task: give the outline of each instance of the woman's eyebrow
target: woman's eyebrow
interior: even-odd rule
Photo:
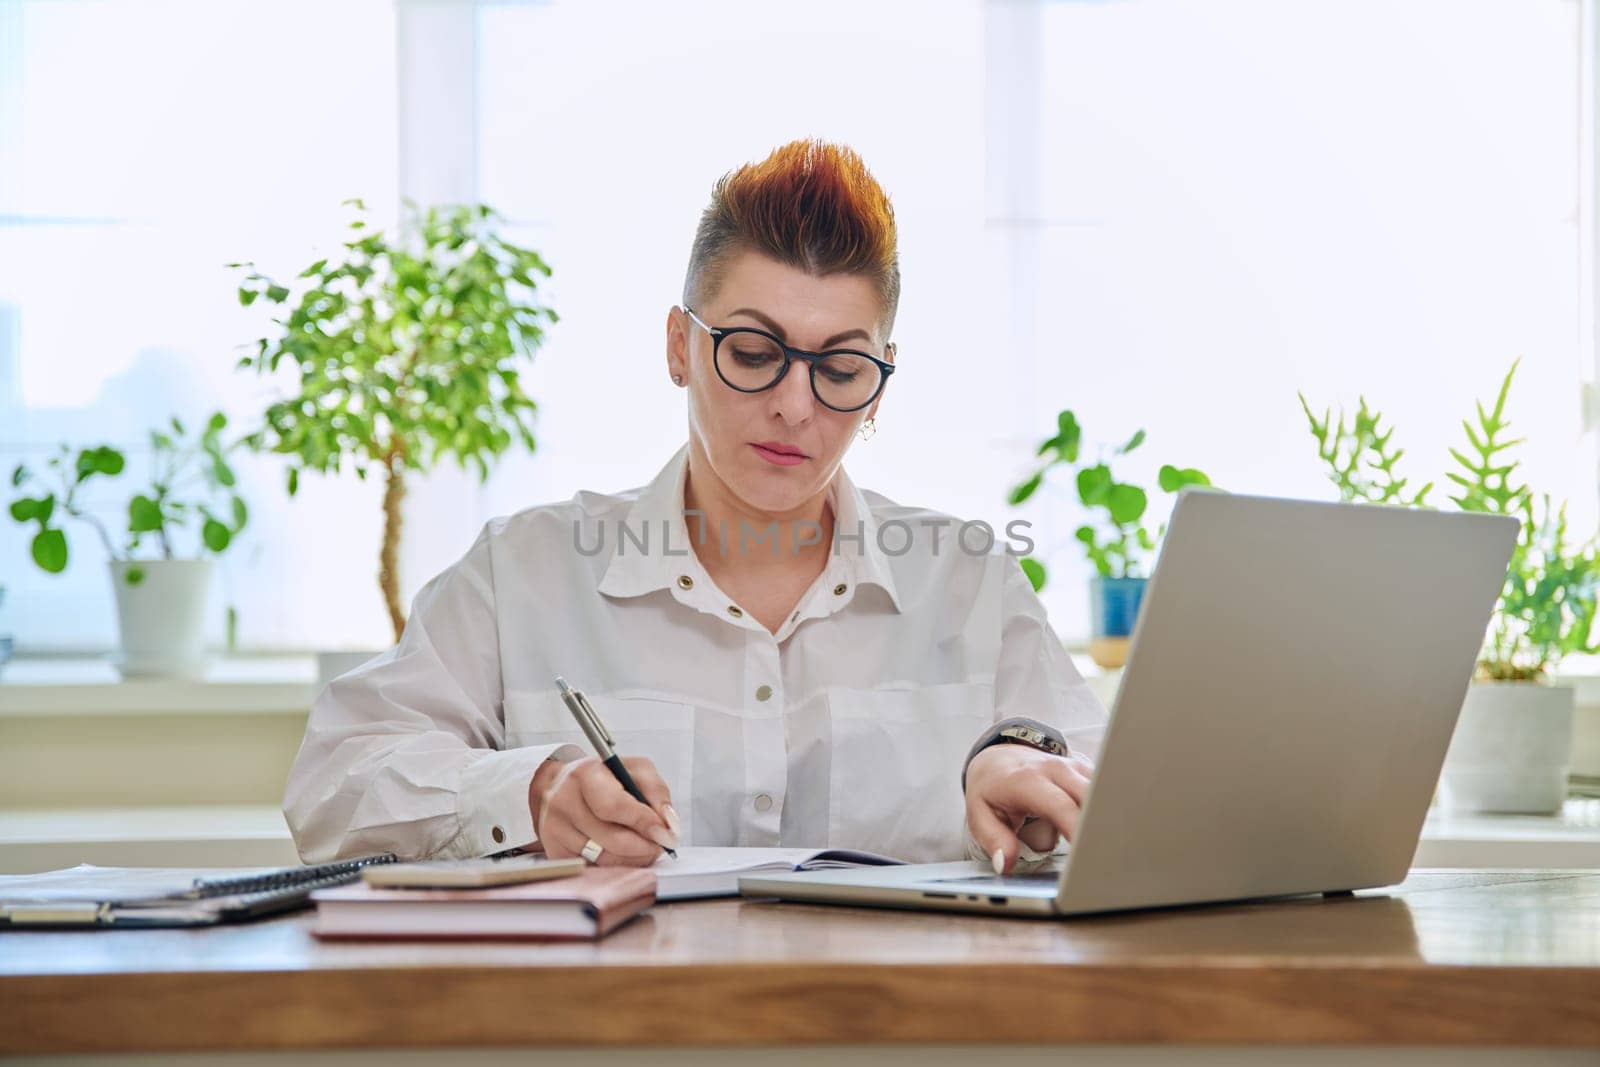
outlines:
[[[774,320],[760,311],[749,308],[741,308],[729,313],[731,315],[744,314],[756,319],[781,339],[787,340],[787,335],[781,326]],[[871,343],[872,337],[864,330],[858,328],[837,334],[825,341],[820,348],[826,349],[844,340],[856,337]]]

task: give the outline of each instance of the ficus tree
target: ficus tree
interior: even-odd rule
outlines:
[[[338,254],[311,262],[291,284],[281,284],[244,262],[229,265],[245,273],[237,295],[245,307],[262,300],[281,309],[268,336],[261,337],[238,365],[264,373],[292,370],[297,387],[267,408],[262,427],[249,439],[258,449],[288,456],[287,489],[294,496],[303,474],[352,470],[361,480],[375,475],[384,481],[382,539],[377,580],[396,641],[405,627],[398,573],[403,503],[409,478],[426,472],[442,459],[451,459],[486,480],[496,459],[517,444],[533,451],[535,405],[519,376],[559,316],[539,302],[538,283],[553,272],[539,254],[498,236],[496,212],[483,205],[419,208],[407,202],[405,223],[394,238],[368,224],[361,201],[347,201],[357,212]]]

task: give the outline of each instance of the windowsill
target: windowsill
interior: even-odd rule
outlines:
[[[0,874],[19,874],[66,868],[82,863],[109,866],[215,867],[227,868],[292,866],[300,862],[281,812],[275,805],[199,805],[190,807],[137,807],[0,811]]]
[[[11,661],[0,674],[0,717],[40,715],[104,714],[217,714],[306,713],[317,691],[317,664],[314,657],[302,655],[217,657],[204,678],[122,680],[107,657],[24,657]]]
[[[0,669],[0,716],[116,714],[217,714],[306,713],[318,690],[316,656],[303,653],[218,655],[203,680],[121,680],[108,655],[30,655],[17,658]],[[1574,657],[1554,681],[1576,687],[1579,707],[1600,707],[1600,657]],[[1082,648],[1067,646],[1074,665],[1109,709],[1120,681],[1121,669],[1106,671],[1096,666]]]
[[[1554,685],[1571,686],[1576,690],[1576,704],[1581,707],[1600,706],[1600,656],[1573,656],[1564,661],[1563,668],[1552,677]],[[1096,665],[1087,653],[1087,646],[1067,644],[1067,649],[1080,674],[1093,685],[1102,686],[1114,694],[1122,669],[1105,670]]]

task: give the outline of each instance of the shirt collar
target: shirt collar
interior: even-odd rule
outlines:
[[[684,574],[698,581],[706,575],[694,551],[690,526],[684,515],[684,491],[687,479],[689,444],[683,444],[649,484],[641,488],[620,522],[629,531],[625,542],[621,527],[603,532],[613,551],[597,588],[603,594],[622,597],[642,595],[672,586]],[[840,466],[829,488],[836,523],[835,546],[829,566],[841,561],[858,584],[874,584],[885,590],[897,612],[901,607],[889,561],[878,542],[878,524],[865,497]],[[716,537],[715,531],[706,528],[705,537]]]
[[[835,520],[835,555],[844,558],[853,572],[857,584],[874,584],[883,589],[897,612],[903,610],[895,584],[891,563],[879,544],[879,525],[866,498],[841,464],[829,489]]]

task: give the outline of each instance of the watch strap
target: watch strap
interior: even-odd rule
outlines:
[[[993,724],[975,743],[969,751],[963,764],[961,780],[964,795],[967,768],[975,756],[981,751],[996,744],[1009,743],[1025,744],[1053,754],[1065,756],[1070,751],[1061,732],[1044,723],[1025,717],[1009,717]]]

